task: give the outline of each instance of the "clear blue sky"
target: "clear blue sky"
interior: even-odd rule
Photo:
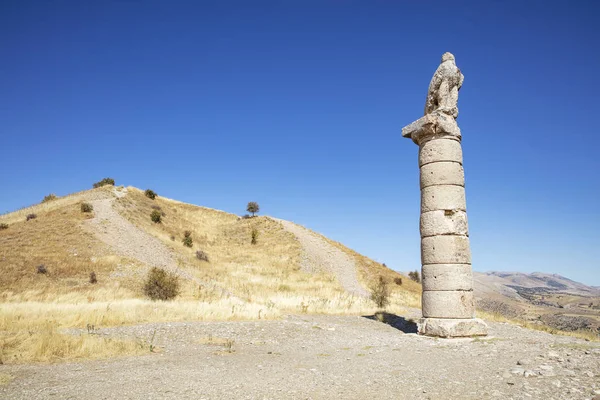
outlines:
[[[589,284],[600,285],[600,130],[598,96],[600,92],[600,2],[500,1],[491,2],[339,1],[100,1],[2,1],[0,5],[0,213],[40,201],[48,192],[62,195],[91,187],[92,183],[108,176],[125,185],[154,189],[160,195],[243,215],[247,201],[258,201],[264,214],[292,220],[320,232],[400,271],[419,268],[419,189],[416,145],[401,137],[401,128],[422,115],[427,86],[443,52],[452,51],[466,78],[459,101],[474,270],[552,271]]]

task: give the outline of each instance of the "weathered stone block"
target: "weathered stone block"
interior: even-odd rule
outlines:
[[[443,139],[430,140],[423,144],[419,149],[419,167],[434,162],[446,161],[451,162],[457,162],[462,164],[463,160],[462,148],[460,143],[457,139],[441,138]]]
[[[422,318],[418,324],[418,332],[422,335],[447,338],[460,337],[486,336],[488,333],[488,328],[486,323],[482,320],[477,318],[469,319],[450,319]]]
[[[432,264],[432,265],[422,265],[422,283],[424,291],[447,291],[458,290],[467,291],[473,289],[473,285],[472,268],[470,264]]]
[[[462,164],[455,162],[435,162],[424,165],[420,169],[420,182],[421,188],[436,185],[453,185],[464,186],[464,170]]]
[[[419,145],[425,143],[426,141],[438,139],[444,137],[453,137],[460,141],[461,136],[461,132],[454,117],[438,110],[425,115],[421,118],[402,128],[402,137],[411,138],[413,142]]]
[[[461,210],[466,211],[466,200],[464,187],[453,185],[437,185],[428,187],[421,189],[421,212],[424,213],[429,211],[442,210]]]
[[[422,265],[433,264],[471,264],[471,256],[469,242],[469,238],[465,236],[445,235],[435,236],[425,237],[421,239],[421,251]]]
[[[473,291],[424,291],[422,297],[422,313],[424,318],[474,318],[475,314],[475,305]]]
[[[421,214],[420,221],[420,232],[422,237],[453,234],[458,235],[468,235],[468,225],[467,216],[466,211],[438,210],[424,213]]]

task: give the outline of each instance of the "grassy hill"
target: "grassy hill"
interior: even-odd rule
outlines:
[[[324,256],[312,257],[313,248],[304,247],[298,237],[277,220],[269,217],[242,218],[225,212],[184,203],[159,196],[153,200],[145,196],[143,191],[132,187],[105,186],[52,200],[0,216],[0,224],[9,225],[0,231],[0,359],[51,359],[57,357],[103,355],[130,351],[138,347],[125,343],[107,343],[93,336],[81,338],[77,345],[60,330],[70,328],[101,327],[144,322],[186,320],[226,320],[276,318],[285,313],[368,314],[376,311],[375,305],[368,297],[349,292]],[[401,313],[405,306],[419,307],[420,286],[390,269],[314,232],[300,229],[331,260],[345,260],[341,274],[356,276],[357,284],[367,292],[380,275],[391,282],[389,311]],[[180,295],[171,301],[151,301],[144,295],[143,284],[151,267],[162,268],[177,276],[181,287]],[[183,245],[184,231],[191,231],[192,247]],[[91,213],[82,212],[81,203],[90,203],[95,208]],[[161,213],[161,223],[152,222],[151,212]],[[324,265],[312,265],[313,272],[306,272],[306,260]],[[251,243],[252,230],[257,233],[256,244]],[[97,283],[89,282],[92,271],[96,275]],[[30,342],[39,335],[35,345]]]

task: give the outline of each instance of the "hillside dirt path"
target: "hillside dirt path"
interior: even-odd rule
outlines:
[[[183,279],[192,281],[199,285],[211,287],[221,291],[225,296],[236,298],[233,294],[213,282],[205,282],[195,277],[188,272],[178,267],[176,259],[172,251],[157,238],[137,227],[117,212],[113,206],[115,198],[126,196],[127,188],[120,191],[114,188],[113,193],[115,197],[95,199],[89,199],[93,207],[94,217],[86,222],[87,225],[96,236],[100,240],[106,244],[115,252],[121,256],[137,260],[146,266],[160,268],[175,274]],[[122,270],[119,274],[124,274]]]
[[[13,377],[11,382],[0,386],[0,398],[17,400],[54,399],[357,399],[590,399],[600,392],[600,344],[528,330],[510,324],[490,323],[491,337],[482,339],[434,339],[403,332],[391,326],[361,316],[329,316],[293,315],[280,320],[235,322],[193,322],[157,323],[101,329],[98,334],[110,337],[139,338],[149,342],[153,336],[159,351],[144,356],[95,361],[29,365],[0,365],[0,375]],[[223,345],[225,339],[234,340],[231,354]]]
[[[292,222],[278,219],[275,219],[289,232],[295,235],[303,249],[300,262],[301,268],[304,272],[314,273],[321,271],[327,272],[334,275],[346,291],[366,298],[369,294],[358,281],[356,263],[352,258],[311,231]]]

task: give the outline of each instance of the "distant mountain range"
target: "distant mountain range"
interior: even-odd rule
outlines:
[[[600,287],[589,286],[569,279],[557,274],[551,274],[536,272],[529,274],[518,272],[499,272],[493,271],[484,273],[474,272],[475,291],[480,295],[485,295],[500,294],[507,297],[516,298],[520,297],[519,292],[535,290],[537,292],[559,293],[564,293],[582,296],[600,296]]]

